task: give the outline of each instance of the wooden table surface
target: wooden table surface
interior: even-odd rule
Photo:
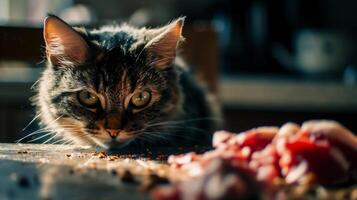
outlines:
[[[144,176],[154,167],[159,167],[164,170],[156,170],[160,176],[171,172],[167,165],[153,160],[149,160],[145,158],[126,158],[126,156],[115,157],[111,156],[100,156],[96,149],[83,148],[74,146],[31,144],[0,144],[0,200],[6,200],[25,199],[30,200],[34,199],[53,200],[69,200],[73,199],[88,200],[135,199],[149,199],[148,193],[138,190],[138,187],[134,184],[125,183],[117,174],[121,171],[128,169]]]

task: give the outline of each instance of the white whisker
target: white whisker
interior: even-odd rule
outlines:
[[[37,141],[50,135],[54,133],[52,132],[50,132],[48,133],[36,138],[29,141],[27,142],[30,143],[36,141]]]
[[[41,116],[41,113],[37,115],[22,129],[22,131],[26,130],[37,118]]]
[[[38,130],[33,132],[25,136],[20,139],[15,141],[17,143],[19,143],[23,140],[31,136],[39,134],[44,133],[51,131],[52,130],[47,129],[49,130],[45,129],[40,129]]]
[[[189,122],[203,121],[208,120],[213,121],[217,121],[221,119],[209,117],[204,117],[206,118],[194,118],[186,120],[180,120],[166,121],[155,123],[151,123],[153,124],[148,123],[148,126],[165,125],[174,124],[181,124]]]

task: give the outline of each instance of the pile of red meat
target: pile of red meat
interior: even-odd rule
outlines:
[[[169,162],[173,168],[179,168],[190,176],[187,180],[174,183],[170,186],[155,189],[152,194],[154,199],[162,200],[167,199],[190,199],[194,200],[217,199],[277,199],[277,194],[280,188],[288,186],[302,184],[332,186],[348,182],[357,183],[357,138],[354,134],[338,123],[333,121],[307,121],[301,127],[293,123],[288,123],[280,128],[274,127],[265,127],[253,129],[239,134],[235,134],[224,131],[214,133],[213,145],[216,148],[201,155],[194,153],[170,157]]]

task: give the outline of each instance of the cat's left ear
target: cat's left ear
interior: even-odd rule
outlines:
[[[74,65],[83,64],[87,60],[89,53],[89,47],[87,43],[81,35],[75,30],[66,23],[56,16],[50,15],[44,21],[44,37],[46,45],[46,54],[48,59],[52,64],[61,66],[62,67],[69,65]]]
[[[183,17],[178,19],[166,26],[161,28],[159,34],[150,41],[145,47],[147,54],[152,66],[156,67],[156,68],[161,70],[170,67],[176,56],[176,51],[179,43],[182,39],[182,30],[184,23],[185,18]]]

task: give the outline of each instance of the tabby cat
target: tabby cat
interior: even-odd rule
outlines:
[[[199,86],[181,60],[176,54],[178,45],[183,40],[181,33],[185,18],[180,18],[165,26],[153,29],[133,27],[127,24],[112,26],[105,26],[97,29],[73,28],[56,16],[50,15],[44,21],[44,37],[46,45],[46,67],[38,83],[38,93],[35,100],[42,125],[53,133],[53,137],[60,138],[63,142],[96,146],[107,148],[120,148],[129,144],[143,146],[174,145],[189,146],[208,142],[215,127],[215,116],[206,91]]]

